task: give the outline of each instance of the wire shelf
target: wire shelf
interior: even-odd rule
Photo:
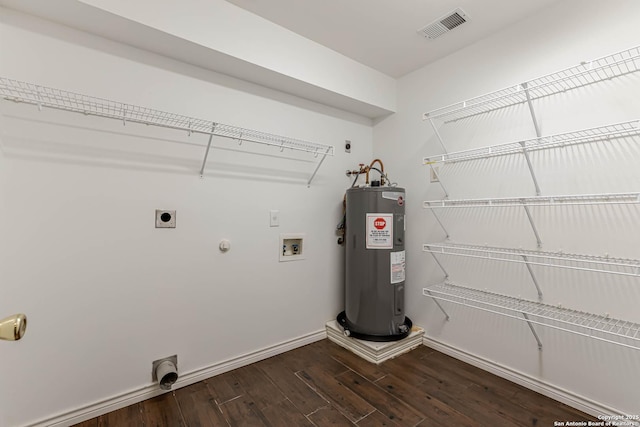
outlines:
[[[423,159],[424,164],[445,163],[459,162],[533,151],[579,144],[602,141],[631,136],[640,135],[639,120],[625,122],[565,133],[530,139],[528,140],[505,143],[496,145],[427,157]]]
[[[632,193],[616,193],[585,195],[532,196],[530,197],[506,198],[478,199],[439,200],[431,201],[424,201],[422,206],[426,209],[447,208],[468,208],[487,207],[540,206],[559,206],[582,205],[626,204],[636,204],[640,203],[640,193],[636,192]]]
[[[572,254],[561,252],[549,252],[541,251],[462,244],[423,244],[423,251],[439,255],[447,255],[510,262],[529,265],[535,265],[547,267],[554,267],[567,269],[629,276],[640,277],[640,260],[579,254]]]
[[[131,122],[185,131],[189,133],[197,133],[235,139],[245,141],[287,149],[312,153],[319,155],[334,155],[334,147],[301,140],[223,124],[211,121],[120,102],[85,95],[11,79],[0,77],[0,94],[4,99],[17,102],[22,102],[36,105],[40,108],[45,107],[107,118],[120,120],[124,122]]]
[[[506,88],[437,109],[424,114],[424,119],[442,119],[446,123],[504,108],[527,102],[527,91],[532,100],[545,97],[635,72],[640,70],[640,45],[620,52],[580,64],[560,71],[536,78],[525,83]]]
[[[640,324],[591,313],[564,308],[465,287],[446,282],[441,284],[423,288],[423,295],[430,297],[437,301],[445,301],[465,306],[535,324],[635,349],[640,349]]]

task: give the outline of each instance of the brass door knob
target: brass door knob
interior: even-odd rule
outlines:
[[[0,320],[0,339],[4,340],[15,341],[21,339],[24,335],[26,331],[27,321],[26,315],[22,314],[15,314],[4,319]]]

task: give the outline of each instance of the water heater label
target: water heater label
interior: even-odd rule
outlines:
[[[393,213],[367,213],[366,230],[366,249],[393,249]]]
[[[405,281],[405,251],[398,252],[390,252],[391,276],[391,284],[401,283],[401,282]]]

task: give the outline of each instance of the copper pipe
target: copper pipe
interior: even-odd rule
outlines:
[[[382,161],[379,159],[374,159],[369,166],[371,169],[375,163],[379,163],[380,164],[380,168],[383,173],[384,171],[384,167]]]
[[[381,176],[380,182],[383,187],[384,183],[384,166],[381,160],[379,159],[374,159],[369,166],[366,167],[366,184],[369,184],[369,172],[375,163],[379,163],[380,164]]]

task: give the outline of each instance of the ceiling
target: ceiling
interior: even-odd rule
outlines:
[[[561,0],[335,0],[227,0],[229,2],[392,77],[400,77],[452,53]],[[434,40],[430,40],[418,34],[417,30],[459,7],[467,14],[468,22]]]

